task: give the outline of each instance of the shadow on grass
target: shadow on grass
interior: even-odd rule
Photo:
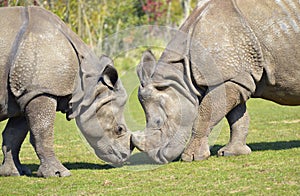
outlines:
[[[150,158],[149,157],[146,153],[142,152],[138,152],[136,153],[131,155],[128,161],[127,162],[128,165],[135,165],[152,164],[156,164],[155,161]]]
[[[108,164],[97,164],[81,162],[73,162],[75,163],[65,162],[67,163],[63,163],[63,164],[67,169],[72,170],[88,169],[91,170],[106,170],[114,168],[114,167]],[[32,177],[37,177],[36,173],[39,167],[39,165],[37,164],[25,164],[32,172],[31,178]]]
[[[68,162],[66,162],[62,164],[70,170],[86,169],[95,170],[106,170],[114,168],[114,167],[108,164],[97,164],[81,162],[76,162],[72,163]],[[39,166],[38,164],[24,164],[28,167],[33,171],[37,171]]]
[[[285,141],[269,142],[253,143],[248,144],[252,151],[257,151],[274,150],[282,150],[295,148],[299,148],[300,146],[300,140],[293,140],[291,141]]]
[[[68,163],[63,163],[64,166],[70,170],[86,169],[95,170],[106,170],[114,168],[114,167],[108,164],[97,164],[81,162],[77,162],[73,163],[67,162]]]
[[[252,151],[259,151],[276,150],[283,150],[295,148],[299,148],[300,146],[300,140],[294,140],[290,141],[285,141],[267,142],[254,143],[246,144],[250,147]],[[216,155],[218,150],[224,146],[218,145],[216,145],[212,147],[211,151],[212,155]]]

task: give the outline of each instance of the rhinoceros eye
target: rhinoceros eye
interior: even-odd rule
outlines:
[[[156,119],[155,124],[156,122],[157,127],[160,127],[162,123],[162,120],[160,119]]]
[[[156,86],[156,88],[158,91],[162,91],[167,89],[169,87],[167,86]]]
[[[125,132],[126,132],[126,127],[125,129],[124,125],[118,125],[115,129],[115,131],[116,135],[120,136],[121,135]]]

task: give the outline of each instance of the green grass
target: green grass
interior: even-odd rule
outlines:
[[[228,125],[223,123],[221,132],[212,149],[212,157],[206,161],[187,163],[178,161],[162,166],[150,167],[140,165],[141,170],[129,166],[118,168],[111,167],[97,158],[83,140],[73,121],[68,122],[62,114],[57,114],[55,129],[55,149],[58,157],[66,167],[71,170],[73,176],[64,178],[50,178],[46,179],[35,177],[39,162],[27,138],[23,145],[20,157],[22,162],[31,168],[33,172],[33,177],[0,177],[0,195],[7,195],[209,195],[226,195],[230,194],[243,195],[300,195],[300,107],[283,107],[267,101],[252,99],[248,104],[251,120],[251,124],[248,139],[248,144],[253,150],[252,155],[233,157],[216,157],[216,151],[226,143],[229,137]],[[137,103],[134,90],[129,103],[130,112],[138,111],[130,117],[143,122],[143,116],[139,107],[134,107]],[[132,123],[128,127],[136,127]],[[6,124],[2,122],[1,129]],[[0,159],[4,158],[1,153]]]

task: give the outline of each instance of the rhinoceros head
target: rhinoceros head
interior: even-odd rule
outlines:
[[[111,59],[105,56],[100,57],[100,63],[98,58],[91,55],[88,57],[83,58],[78,78],[76,89],[70,102],[72,109],[72,113],[68,114],[70,119],[75,117],[77,126],[78,126],[85,138],[92,147],[99,158],[108,162],[118,164],[126,161],[132,152],[130,139],[131,134],[126,125],[124,120],[123,111],[127,98],[126,92],[121,82],[118,78],[118,75]]]
[[[133,132],[132,139],[133,144],[140,150],[146,152],[148,156],[158,163],[166,163],[174,160],[182,153],[190,137],[194,119],[196,117],[198,101],[196,97],[192,95],[185,81],[184,72],[174,68],[172,64],[159,61],[157,64],[154,56],[150,51],[146,51],[143,55],[142,59],[137,69],[137,72],[141,83],[139,89],[139,100],[145,112],[146,118],[146,129],[142,132]],[[183,62],[176,63],[180,66]]]

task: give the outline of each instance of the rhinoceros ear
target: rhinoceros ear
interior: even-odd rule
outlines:
[[[105,66],[104,71],[103,69],[102,75],[101,77],[104,83],[110,88],[114,88],[115,85],[118,79],[118,74],[116,69],[114,68],[112,59],[104,55],[100,57],[100,64]]]
[[[113,89],[118,79],[118,74],[116,70],[113,66],[109,65],[107,65],[104,70],[102,75],[104,83],[108,86],[108,87]]]
[[[137,68],[137,73],[140,81],[142,85],[150,79],[154,72],[155,71],[156,59],[152,52],[149,50],[148,50],[143,53],[141,61]]]

